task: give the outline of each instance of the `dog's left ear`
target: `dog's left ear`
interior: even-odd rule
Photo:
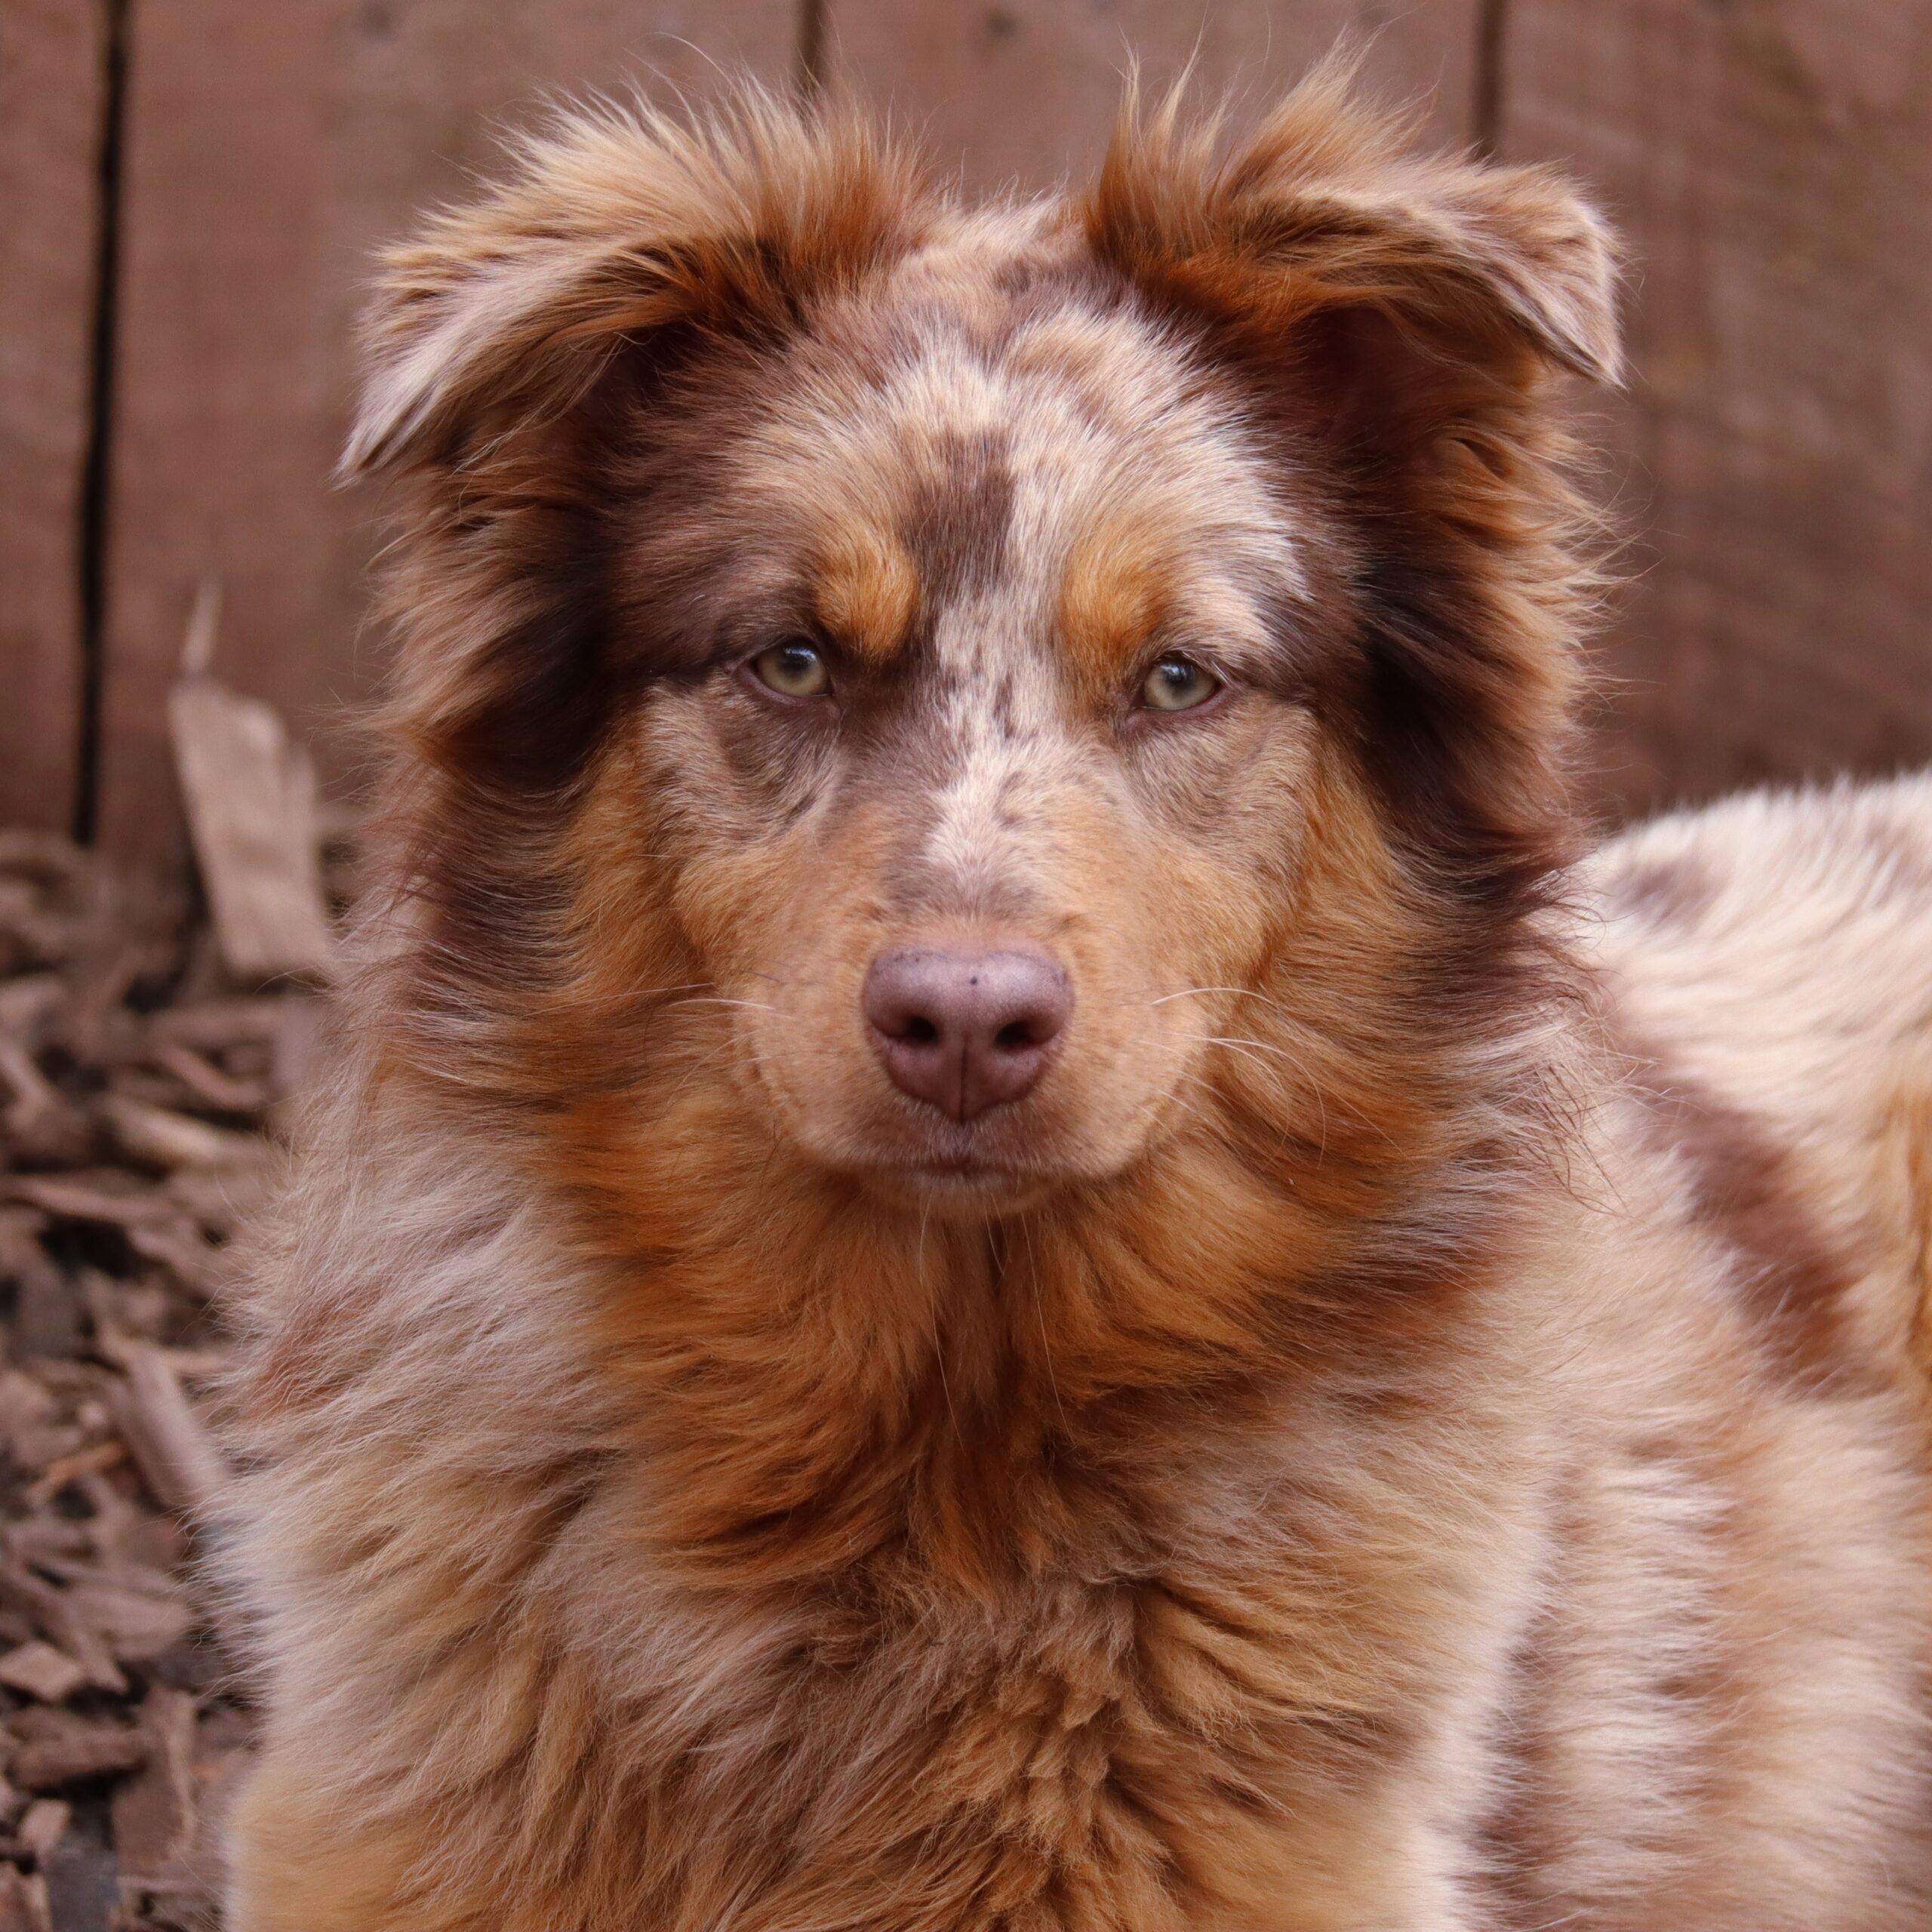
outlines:
[[[1341,399],[1358,413],[1383,408],[1411,432],[1451,426],[1460,415],[1527,389],[1555,368],[1612,383],[1620,369],[1614,302],[1617,251],[1608,227],[1561,177],[1544,168],[1504,167],[1411,151],[1407,124],[1355,100],[1346,59],[1318,69],[1244,144],[1221,152],[1217,116],[1183,129],[1177,90],[1143,120],[1131,91],[1100,177],[1082,211],[1094,252],[1168,301],[1220,318],[1254,353],[1350,383],[1351,372],[1334,367],[1333,344],[1359,340],[1376,345],[1352,380],[1383,393]]]

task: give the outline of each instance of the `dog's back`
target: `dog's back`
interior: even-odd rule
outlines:
[[[1771,1172],[1859,1262],[1858,1312],[1874,1341],[1932,1373],[1932,776],[1877,784],[1740,796],[1706,810],[1663,818],[1614,840],[1585,869],[1595,958],[1611,986],[1626,1051],[1661,1064],[1665,1078],[1722,1103],[1752,1148],[1727,1182],[1739,1216],[1761,1210]]]

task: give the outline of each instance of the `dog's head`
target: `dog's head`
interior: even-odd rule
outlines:
[[[1305,87],[1243,145],[1129,110],[1091,191],[1038,203],[964,210],[855,118],[753,103],[695,129],[648,116],[579,118],[529,146],[516,180],[392,258],[351,465],[408,477],[396,721],[411,765],[409,864],[426,909],[405,961],[405,1007],[475,1092],[551,1112],[585,1164],[646,1155],[655,1121],[703,1119],[740,1151],[924,1214],[1004,1214],[1060,1189],[1110,1185],[1164,1145],[1214,1141],[1300,1183],[1352,1188],[1424,1155],[1456,1081],[1523,1013],[1537,906],[1570,828],[1561,774],[1578,581],[1551,378],[1611,373],[1611,254],[1600,223],[1550,176],[1414,156],[1330,75]]]

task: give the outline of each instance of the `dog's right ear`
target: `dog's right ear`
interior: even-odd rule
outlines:
[[[516,174],[481,202],[441,214],[417,241],[391,252],[366,335],[371,370],[341,467],[344,476],[426,465],[454,465],[521,425],[553,421],[591,388],[620,344],[680,323],[709,329],[780,331],[813,295],[859,279],[915,239],[921,188],[913,162],[849,109],[797,108],[750,88],[711,115],[681,121],[650,109],[580,111],[518,145]]]
[[[847,106],[798,107],[749,88],[707,117],[678,120],[646,109],[576,112],[520,146],[513,175],[477,202],[440,214],[417,241],[391,254],[366,334],[370,374],[343,473],[393,472],[410,485],[385,573],[384,599],[398,635],[386,728],[414,763],[457,780],[463,799],[521,802],[560,796],[580,771],[608,712],[611,691],[599,613],[608,492],[598,439],[623,412],[597,406],[707,340],[781,343],[808,325],[815,303],[881,271],[918,241],[928,207],[914,161]]]

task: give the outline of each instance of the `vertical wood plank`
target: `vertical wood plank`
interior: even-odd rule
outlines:
[[[702,94],[721,69],[745,66],[783,85],[796,58],[794,0],[587,0],[525,8],[460,0],[137,0],[131,45],[103,740],[102,839],[122,853],[173,851],[182,836],[166,740],[165,703],[197,585],[220,580],[224,614],[215,668],[229,681],[276,705],[317,747],[326,781],[352,775],[353,743],[337,714],[368,688],[380,646],[365,630],[366,571],[380,525],[373,493],[335,491],[328,481],[355,389],[351,334],[378,242],[406,230],[419,208],[463,192],[468,170],[488,162],[496,134],[530,115],[546,94],[669,83]]]
[[[1346,34],[1366,46],[1366,75],[1376,90],[1394,99],[1431,97],[1430,132],[1445,143],[1465,143],[1472,137],[1478,0],[1422,0],[1405,7],[1354,0],[825,0],[831,66],[866,98],[890,104],[926,134],[936,160],[976,186],[1044,186],[1066,172],[1081,173],[1098,160],[1115,115],[1131,54],[1154,83],[1173,79],[1192,59],[1199,95],[1209,99],[1227,88],[1253,106],[1281,92]]]
[[[105,85],[105,10],[96,0],[11,0],[0,23],[0,823],[66,830],[73,813],[82,678],[80,535],[89,427],[94,296],[99,210],[99,156]]]
[[[1877,773],[1932,756],[1932,153],[1924,105],[1932,92],[1932,9],[1887,0],[1632,0],[1584,7],[1563,0],[1509,0],[1499,145],[1510,157],[1561,159],[1599,186],[1634,254],[1628,319],[1636,374],[1627,404],[1612,414],[1625,478],[1620,512],[1642,532],[1604,656],[1611,678],[1605,795],[1625,809],[1706,796],[1742,783],[1847,770]]]

